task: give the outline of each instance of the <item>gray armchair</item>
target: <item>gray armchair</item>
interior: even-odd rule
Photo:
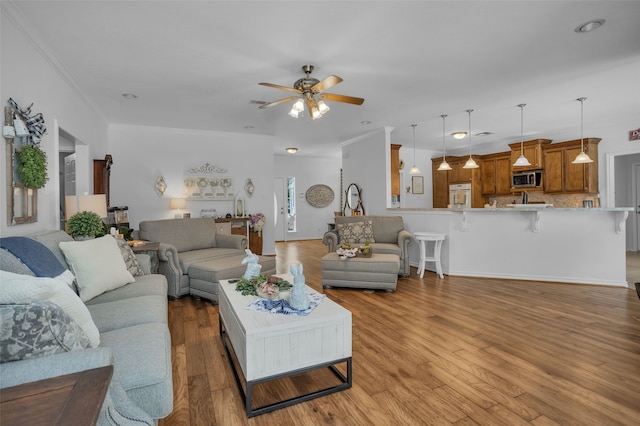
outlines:
[[[399,256],[400,264],[399,275],[406,277],[410,274],[409,256],[408,247],[412,244],[414,239],[411,233],[404,228],[403,218],[400,216],[381,216],[372,215],[370,216],[335,216],[335,222],[336,226],[334,230],[327,231],[324,235],[323,239],[323,243],[328,246],[328,252],[335,252],[338,247],[342,243],[339,230],[346,224],[370,221],[373,229],[373,239],[375,242],[370,243],[374,254],[395,254]],[[364,244],[364,241],[355,244]]]

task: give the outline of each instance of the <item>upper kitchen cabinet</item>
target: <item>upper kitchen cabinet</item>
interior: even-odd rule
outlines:
[[[432,159],[432,190],[433,198],[432,200],[433,208],[447,208],[449,201],[449,186],[448,177],[449,171],[444,170],[444,171],[437,170],[444,158],[440,157]]]
[[[544,188],[545,193],[598,193],[598,144],[601,138],[584,138],[584,150],[594,162],[574,165],[572,162],[581,151],[581,139],[547,145],[543,148]]]
[[[511,160],[512,170],[515,171],[537,169],[543,168],[543,148],[552,142],[550,139],[534,139],[523,143],[524,150],[524,155],[531,164],[530,166],[512,166],[521,155],[521,142],[509,144],[511,151]]]
[[[482,195],[507,195],[511,193],[511,158],[512,156],[510,151],[508,151],[481,156],[480,168]]]
[[[395,144],[391,144],[391,153],[390,158],[391,166],[390,164],[391,184],[391,196],[400,196],[400,177],[399,173],[400,167],[400,159],[399,152],[402,145]]]

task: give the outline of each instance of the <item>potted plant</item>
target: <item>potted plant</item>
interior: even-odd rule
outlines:
[[[94,212],[86,211],[75,213],[67,222],[67,232],[76,239],[83,239],[99,237],[106,234],[102,220],[99,215]]]
[[[17,152],[18,162],[18,167],[17,172],[21,181],[26,187],[35,189],[42,188],[45,184],[47,180],[47,165],[46,154],[38,146],[27,145]]]

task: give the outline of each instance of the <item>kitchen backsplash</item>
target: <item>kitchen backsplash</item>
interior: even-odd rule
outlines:
[[[528,203],[536,203],[553,204],[554,207],[563,208],[579,208],[583,207],[583,201],[587,200],[592,201],[593,208],[600,207],[597,194],[545,194],[541,191],[528,191]],[[492,204],[494,200],[497,200],[496,208],[505,207],[509,204],[522,204],[522,194],[517,195],[501,196],[489,197],[489,203]]]

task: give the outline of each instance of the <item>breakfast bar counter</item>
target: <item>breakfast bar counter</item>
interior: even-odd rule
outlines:
[[[405,228],[411,232],[427,231],[447,234],[442,247],[441,260],[444,273],[450,275],[561,282],[627,287],[626,270],[625,222],[632,208],[540,208],[533,204],[504,208],[435,209],[389,209],[386,213],[404,216]],[[410,246],[410,263],[416,267],[419,262],[419,249],[417,243]]]

